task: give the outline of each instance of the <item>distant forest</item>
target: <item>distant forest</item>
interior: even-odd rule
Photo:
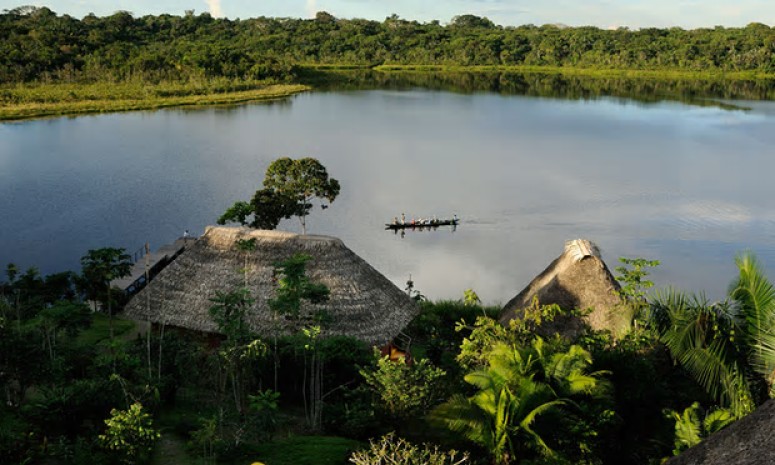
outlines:
[[[755,22],[744,28],[671,29],[605,30],[594,27],[533,26],[501,27],[486,18],[470,15],[455,16],[446,26],[437,21],[422,23],[391,16],[380,22],[361,19],[340,19],[321,11],[312,19],[278,18],[216,19],[205,13],[196,15],[190,10],[182,16],[165,15],[136,17],[124,10],[103,18],[92,15],[79,19],[43,8],[25,6],[0,13],[0,82],[102,81],[106,80],[183,81],[224,77],[234,79],[292,79],[299,65],[350,65],[371,66],[388,64],[462,66],[484,65],[551,66],[600,69],[775,72],[775,28]]]

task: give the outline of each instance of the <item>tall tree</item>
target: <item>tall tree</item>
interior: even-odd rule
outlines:
[[[113,339],[113,310],[111,288],[111,281],[130,275],[132,264],[130,255],[122,248],[109,248],[92,249],[88,251],[86,255],[81,258],[82,274],[82,280],[88,297],[102,302],[106,308],[110,321],[110,335]],[[106,290],[105,294],[101,294],[102,289]]]
[[[306,233],[306,217],[313,206],[310,202],[315,198],[327,200],[332,203],[340,192],[340,183],[335,179],[329,178],[326,168],[316,159],[307,157],[296,160],[284,157],[271,163],[266,172],[264,187],[273,190],[277,193],[295,199],[296,205],[294,215],[299,217],[305,235]]]
[[[306,274],[306,264],[313,257],[302,254],[297,254],[286,260],[275,264],[275,274],[279,276],[276,297],[267,302],[273,313],[274,324],[274,347],[275,361],[274,366],[275,390],[278,382],[277,375],[279,358],[277,354],[277,316],[281,315],[291,320],[295,330],[300,330],[305,350],[305,368],[303,384],[305,412],[309,426],[316,431],[322,427],[322,388],[324,364],[319,349],[319,338],[328,315],[322,310],[310,315],[302,314],[302,301],[318,304],[328,301],[330,290],[325,284],[313,283]],[[314,324],[305,327],[301,326],[306,316],[311,316]]]
[[[218,223],[236,222],[256,228],[275,229],[281,220],[295,216],[299,217],[303,233],[306,234],[306,217],[313,207],[312,200],[316,199],[333,202],[340,192],[340,184],[336,179],[330,178],[325,167],[316,159],[307,157],[295,160],[284,156],[272,162],[267,169],[263,183],[264,188],[257,191],[250,202],[239,201],[234,204],[218,219]],[[327,208],[326,204],[321,208]]]

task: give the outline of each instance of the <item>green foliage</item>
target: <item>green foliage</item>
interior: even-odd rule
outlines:
[[[331,204],[339,194],[340,186],[337,180],[329,177],[326,168],[315,158],[303,158],[295,160],[284,156],[272,162],[267,169],[263,183],[264,188],[256,191],[251,202],[238,201],[217,220],[218,224],[225,224],[229,222],[235,222],[255,228],[274,230],[282,219],[298,216],[305,235],[306,233],[306,218],[313,206],[310,202],[315,198],[328,200]]]
[[[249,205],[250,208],[254,215],[254,221],[248,225],[252,227],[261,229],[274,230],[282,219],[290,219],[297,211],[297,207],[295,198],[270,188],[264,188],[256,191]]]
[[[521,316],[513,318],[506,327],[491,318],[484,316],[478,317],[472,326],[468,326],[464,321],[458,322],[455,329],[459,332],[470,331],[469,335],[462,340],[457,358],[458,362],[465,370],[469,370],[487,365],[490,348],[498,342],[517,345],[529,345],[540,334],[548,333],[553,339],[549,342],[562,345],[566,343],[553,330],[553,323],[560,318],[583,316],[584,312],[579,310],[565,311],[556,304],[541,306],[535,298],[533,304],[524,310]]]
[[[217,352],[227,377],[231,379],[235,405],[238,412],[243,412],[246,407],[246,393],[248,389],[248,366],[266,355],[268,351],[267,345],[254,334],[247,321],[248,313],[254,302],[248,290],[243,288],[230,292],[216,291],[216,296],[210,300],[215,304],[209,309],[211,317],[218,327],[219,331],[227,337]]]
[[[457,322],[464,321],[475,321],[479,316],[486,315],[496,316],[500,312],[500,307],[484,307],[477,305],[466,305],[459,300],[451,301],[424,301],[420,303],[421,311],[410,323],[404,332],[412,338],[412,352],[419,357],[426,357],[437,366],[447,371],[450,383],[462,378],[462,372],[455,358],[464,339],[466,332],[454,330]]]
[[[251,330],[247,320],[248,312],[255,302],[248,289],[239,289],[231,292],[216,291],[216,296],[210,299],[213,304],[209,311],[211,317],[218,327],[219,331],[226,336],[227,340],[234,344],[245,344],[253,339]]]
[[[316,159],[307,157],[295,160],[284,156],[272,162],[267,169],[264,182],[264,188],[285,199],[292,199],[295,206],[292,214],[299,217],[303,230],[306,235],[306,217],[312,207],[311,201],[315,198],[324,199],[331,203],[336,199],[340,190],[339,182],[335,179],[329,178],[326,168]]]
[[[112,315],[113,302],[111,295],[111,281],[130,275],[132,266],[131,257],[123,248],[107,248],[89,250],[86,255],[81,258],[82,273],[81,284],[87,298],[101,302],[107,310],[109,315]]]
[[[668,349],[673,359],[680,363],[719,404],[732,410],[735,416],[739,418],[751,412],[755,405],[738,349],[743,349],[730,341],[737,325],[728,305],[724,303],[710,304],[704,297],[686,295],[675,291],[667,291],[658,294],[651,306],[652,317],[660,331],[662,341]]]
[[[238,201],[231,207],[217,220],[217,224],[225,224],[229,222],[237,222],[244,226],[260,229],[273,230],[277,227],[281,220],[291,218],[297,211],[295,199],[271,189],[265,188],[257,191],[250,202]],[[252,220],[248,219],[252,216]]]
[[[775,366],[775,341],[772,335],[775,331],[775,290],[752,255],[744,254],[736,259],[739,274],[730,287],[730,300],[712,304],[702,297],[686,295],[680,292],[670,291],[659,294],[651,305],[650,313],[652,322],[659,332],[673,359],[677,361],[718,404],[729,409],[736,419],[745,416],[767,397],[772,396],[773,370]]]
[[[744,254],[736,259],[739,274],[730,287],[730,301],[711,304],[704,298],[671,291],[660,294],[651,305],[651,319],[672,356],[706,391],[721,406],[730,409],[735,418],[740,418],[749,413],[767,397],[773,395],[773,370],[775,366],[775,290],[752,255]]]
[[[351,451],[361,446],[360,442],[339,437],[313,436],[292,436],[287,438],[256,446],[252,456],[252,460],[271,465],[343,465]],[[242,462],[251,464],[251,458]]]
[[[244,226],[244,225],[248,225],[248,217],[253,214],[253,210],[248,202],[241,201],[237,201],[222,214],[217,220],[217,224],[223,225],[229,222],[237,222]],[[274,229],[275,223],[274,227],[262,228],[260,229]]]
[[[382,357],[375,351],[375,362],[372,367],[359,371],[379,401],[379,407],[389,414],[392,418],[400,420],[423,415],[440,400],[443,392],[441,386],[446,372],[433,366],[428,359],[419,360],[409,365],[402,357],[395,361],[391,361],[388,356]]]
[[[464,380],[476,389],[476,393],[470,397],[457,394],[432,412],[433,418],[487,450],[496,464],[504,464],[524,458],[531,451],[552,457],[555,452],[535,427],[539,418],[566,405],[569,397],[598,394],[605,384],[601,380],[602,373],[590,373],[591,355],[579,346],[572,346],[565,352],[552,352],[540,338],[535,338],[529,346],[519,346],[495,341],[487,350],[487,367],[467,373]]]
[[[91,324],[88,328],[78,333],[76,339],[76,343],[83,347],[94,347],[110,339],[110,322],[108,317],[102,314],[93,314]],[[114,336],[119,336],[123,335],[134,329],[136,325],[133,321],[124,319],[115,318],[113,325]]]
[[[463,303],[467,306],[481,305],[481,301],[477,293],[472,289],[465,289],[464,293]]]
[[[698,402],[694,402],[690,407],[688,407],[681,413],[671,410],[665,412],[666,415],[675,422],[675,438],[673,454],[676,455],[689,448],[700,443],[704,439],[710,435],[722,429],[735,421],[735,417],[731,411],[720,408],[711,409],[705,413]]]
[[[216,453],[216,449],[221,445],[222,441],[218,434],[218,421],[217,417],[200,419],[201,424],[199,428],[191,432],[191,438],[189,445],[204,459],[205,463],[215,463],[217,457]]]
[[[426,444],[418,446],[390,433],[377,440],[370,440],[369,449],[356,451],[349,457],[349,462],[358,465],[390,465],[394,464],[417,465],[461,465],[469,463],[469,455],[454,450],[446,451],[440,450],[438,446],[433,446]]]
[[[152,449],[153,445],[161,436],[154,428],[150,415],[142,411],[142,404],[134,403],[126,410],[111,409],[110,418],[104,420],[107,428],[104,434],[99,435],[98,438],[103,447],[115,453],[117,459],[123,463],[130,464],[143,463]]]
[[[0,405],[0,452],[0,464],[5,465],[28,463],[34,458],[36,454],[34,450],[34,436],[32,425],[28,424],[25,420],[11,411],[6,409],[5,405]]]
[[[262,440],[271,439],[277,427],[279,408],[280,393],[269,389],[257,391],[256,395],[248,395],[250,419],[255,429],[259,434]]]
[[[737,316],[741,321],[741,332],[737,333],[747,349],[746,357],[748,363],[762,378],[768,387],[770,397],[775,397],[775,288],[766,276],[755,257],[750,252],[736,257],[736,263],[740,274],[730,286],[730,297],[734,302]],[[729,338],[733,340],[737,334],[730,330]]]
[[[310,89],[304,85],[285,85],[235,79],[212,79],[200,82],[170,83],[150,83],[141,81],[121,82],[20,84],[12,86],[0,86],[0,120],[17,120],[69,114],[82,114],[159,109],[173,107],[219,105],[233,105],[256,101],[281,99]]]
[[[306,265],[313,257],[303,254],[296,254],[290,258],[275,264],[275,275],[280,277],[277,281],[278,285],[275,298],[268,301],[269,308],[278,314],[286,317],[292,321],[298,322],[302,316],[302,302],[306,300],[313,304],[319,304],[327,301],[330,291],[325,285],[311,282],[306,273]],[[325,315],[317,314],[312,317],[318,321],[325,321]]]
[[[632,258],[620,257],[619,260],[623,265],[615,268],[615,271],[620,274],[616,278],[622,285],[621,289],[618,291],[620,296],[627,301],[639,305],[645,303],[646,290],[654,286],[652,281],[644,279],[651,273],[646,269],[656,267],[661,263],[657,260],[648,260],[641,258]]]
[[[60,16],[45,7],[31,12],[6,11],[0,14],[0,82],[43,81],[97,81],[197,82],[215,78],[289,80],[298,74],[298,64],[333,65],[380,65],[581,67],[594,69],[665,70],[772,73],[774,67],[771,50],[774,30],[759,23],[742,28],[666,29],[651,28],[606,30],[593,27],[518,26],[502,27],[483,17],[467,14],[454,17],[447,26],[437,21],[422,23],[393,16],[381,21],[335,18],[329,14],[309,19],[259,17],[239,20],[216,19],[207,14],[176,16],[167,15],[135,17],[125,12],[104,17],[88,16],[80,20],[67,15]]]

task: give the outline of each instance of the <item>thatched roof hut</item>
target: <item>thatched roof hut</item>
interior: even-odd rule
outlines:
[[[521,315],[524,309],[530,307],[536,297],[540,305],[556,304],[565,310],[593,308],[592,312],[584,318],[592,329],[614,329],[619,325],[618,315],[622,299],[614,292],[621,288],[602,259],[598,248],[588,240],[578,239],[566,243],[564,252],[515,297],[506,304],[502,312],[501,323],[506,324],[512,319]],[[562,321],[563,328],[557,328],[562,333],[573,333],[580,329],[581,324],[574,325],[572,320]]]
[[[775,400],[769,400],[751,414],[720,431],[713,434],[699,444],[668,460],[665,465],[766,465],[775,464]]]
[[[313,258],[307,263],[306,272],[312,281],[326,285],[330,290],[330,301],[319,305],[304,304],[301,312],[309,314],[322,310],[327,312],[331,319],[324,329],[323,335],[349,335],[371,344],[383,344],[393,339],[420,310],[412,299],[343,244],[341,240],[331,237],[229,227],[208,227],[203,235],[133,298],[124,309],[128,318],[204,332],[217,333],[217,327],[208,314],[216,291],[231,291],[244,286],[245,253],[235,247],[238,240],[257,239],[257,250],[249,253],[247,270],[248,287],[257,301],[249,316],[249,324],[260,334],[269,335],[278,324],[282,331],[289,331],[292,323],[282,318],[274,318],[266,301],[275,297],[274,264],[301,252]]]

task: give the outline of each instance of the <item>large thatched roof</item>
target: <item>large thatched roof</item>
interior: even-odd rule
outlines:
[[[603,261],[598,248],[590,241],[579,239],[566,242],[564,252],[515,297],[506,304],[503,310],[501,322],[507,324],[511,319],[522,315],[522,311],[532,305],[533,299],[537,298],[540,305],[556,304],[565,310],[594,308],[593,312],[586,317],[587,323],[594,329],[612,329],[618,325],[617,315],[621,300],[614,292],[621,288]]]
[[[726,428],[710,436],[699,444],[687,450],[678,456],[670,459],[665,465],[768,465],[775,464],[775,400],[770,400],[749,415]]]
[[[307,264],[307,274],[313,282],[325,284],[331,291],[329,302],[318,306],[302,308],[310,313],[323,309],[332,317],[323,333],[330,335],[348,335],[373,344],[381,344],[393,339],[420,310],[407,295],[348,248],[339,239],[323,236],[301,235],[286,232],[257,230],[229,227],[208,227],[203,235],[131,300],[125,309],[126,316],[133,319],[161,323],[204,332],[217,332],[217,327],[208,314],[216,291],[231,291],[244,286],[245,252],[237,251],[236,240],[256,238],[257,250],[248,257],[248,285],[256,299],[255,308],[251,311],[249,323],[260,334],[269,334],[275,324],[267,304],[275,295],[274,264],[302,252],[313,257]],[[285,331],[290,327],[290,323],[282,319]]]

